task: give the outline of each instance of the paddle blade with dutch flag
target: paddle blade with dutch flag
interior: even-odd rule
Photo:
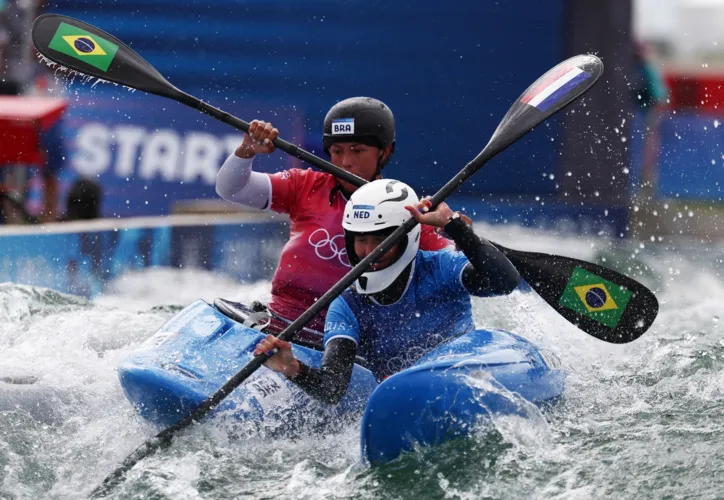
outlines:
[[[552,68],[537,80],[519,97],[499,124],[487,146],[485,151],[490,157],[494,156],[524,134],[564,107],[572,102],[593,86],[603,73],[603,63],[599,58],[593,55],[579,55],[568,59]]]

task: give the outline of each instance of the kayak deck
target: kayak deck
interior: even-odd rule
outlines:
[[[237,419],[293,432],[303,429],[330,432],[332,424],[362,418],[361,441],[363,458],[372,465],[382,464],[417,446],[430,446],[471,433],[486,415],[522,413],[521,403],[541,405],[555,401],[563,392],[565,375],[546,353],[524,338],[499,330],[476,330],[437,347],[423,356],[413,365],[378,384],[373,374],[363,366],[355,365],[348,391],[338,405],[329,405],[314,399],[282,375],[262,367],[206,417],[219,414],[230,415]],[[198,407],[252,359],[254,348],[265,335],[234,321],[204,301],[198,300],[172,318],[119,366],[119,376],[124,393],[143,417],[163,428],[173,425]],[[303,346],[292,345],[295,356],[309,366],[319,367],[323,352]]]

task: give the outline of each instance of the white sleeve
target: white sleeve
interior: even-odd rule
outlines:
[[[271,200],[271,180],[267,174],[252,171],[253,158],[249,159],[242,159],[232,153],[226,160],[217,174],[216,185],[216,192],[223,199],[257,209],[269,209]]]

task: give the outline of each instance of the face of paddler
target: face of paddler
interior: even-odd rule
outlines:
[[[381,235],[356,234],[354,238],[354,250],[359,259],[363,259],[379,246],[385,240],[387,236]],[[375,271],[384,269],[393,263],[397,258],[402,244],[398,243],[380,257],[374,265],[370,266],[369,271]]]
[[[382,154],[389,154],[390,147],[386,148],[383,152],[380,148],[355,142],[338,142],[331,145],[329,150],[331,163],[366,180],[372,180],[372,177],[375,173]],[[350,193],[355,191],[357,187],[344,181],[338,180],[345,192]]]

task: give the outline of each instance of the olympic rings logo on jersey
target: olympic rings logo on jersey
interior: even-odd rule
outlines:
[[[328,231],[323,228],[319,228],[312,233],[309,238],[309,243],[315,250],[316,255],[323,260],[330,260],[337,258],[341,264],[347,267],[353,267],[349,262],[344,238],[344,234],[339,234],[331,238]]]

